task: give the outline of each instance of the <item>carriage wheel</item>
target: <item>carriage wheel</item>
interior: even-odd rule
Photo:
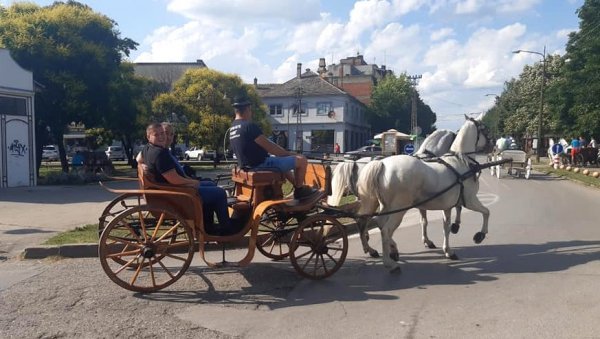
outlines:
[[[138,194],[126,193],[120,195],[114,199],[106,206],[101,215],[99,219],[98,230],[98,235],[101,236],[102,232],[105,228],[117,215],[130,208],[141,205],[142,196]]]
[[[497,165],[496,174],[497,178],[500,179],[501,177],[502,165]]]
[[[317,280],[326,278],[334,274],[341,266],[345,260],[348,250],[348,240],[345,228],[338,220],[332,217],[317,214],[309,217],[302,222],[292,237],[290,257],[292,264],[298,273],[303,276],[310,279]]]
[[[530,177],[532,165],[531,159],[528,159],[527,162],[525,174],[525,179],[529,179]]]
[[[274,260],[280,260],[289,256],[290,250],[290,243],[293,233],[298,225],[298,221],[283,211],[270,206],[263,214],[260,219],[258,228],[261,233],[266,234],[260,236],[257,240],[256,246],[263,255]]]
[[[99,256],[103,270],[113,282],[126,289],[138,292],[153,292],[169,286],[180,278],[188,268],[193,258],[194,246],[194,240],[192,230],[180,216],[163,209],[144,206],[139,206],[130,209],[120,214],[110,222],[102,234],[99,245]]]

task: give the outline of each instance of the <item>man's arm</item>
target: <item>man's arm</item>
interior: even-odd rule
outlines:
[[[162,173],[162,175],[170,184],[180,186],[194,187],[194,188],[198,186],[198,181],[193,179],[186,178],[181,176],[177,173],[176,169],[171,169],[166,172]]]
[[[276,156],[284,156],[297,155],[294,153],[286,150],[274,143],[269,140],[263,135],[261,133],[254,141],[260,146],[267,151],[267,152]]]

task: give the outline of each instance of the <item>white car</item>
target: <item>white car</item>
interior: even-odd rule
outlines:
[[[47,146],[43,146],[42,155],[42,159],[46,161],[51,161],[58,160],[59,158],[59,154],[58,147],[55,145],[45,145]]]
[[[185,160],[193,160],[214,159],[216,156],[216,151],[214,150],[206,150],[202,148],[197,147],[193,147],[186,151],[185,152],[185,157],[184,155]]]
[[[125,154],[124,149],[120,146],[109,146],[105,152],[106,156],[111,160],[125,160]]]

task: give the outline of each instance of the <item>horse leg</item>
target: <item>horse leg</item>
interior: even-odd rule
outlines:
[[[379,225],[381,225],[382,246],[384,266],[390,270],[390,272],[394,272],[401,273],[400,265],[396,262],[399,257],[396,243],[392,239],[394,231],[398,228],[404,216],[405,212],[401,212],[393,215],[375,218],[378,219],[384,219],[382,220],[377,220]]]
[[[447,210],[443,210],[443,221],[444,235],[443,250],[445,257],[450,259],[453,260],[457,260],[458,258],[454,252],[450,249],[449,240],[451,216],[451,209],[445,209]]]
[[[468,201],[465,207],[471,210],[476,211],[481,213],[483,218],[483,223],[481,231],[476,233],[473,238],[474,242],[478,244],[482,242],[485,238],[485,237],[488,232],[488,222],[490,213],[488,208],[486,207],[475,197],[472,201]]]
[[[359,217],[357,220],[357,224],[364,253],[369,253],[370,256],[378,259],[379,255],[378,251],[370,247],[368,243],[369,239],[369,221],[373,219],[366,217]]]
[[[436,248],[435,244],[428,238],[427,230],[428,222],[427,215],[427,211],[422,209],[419,209],[419,210],[421,217],[420,222],[422,230],[422,241],[427,248],[432,249]]]
[[[455,209],[456,209],[456,215],[454,223],[453,222],[450,229],[453,234],[459,233],[458,232],[460,228],[461,218],[462,205],[457,205]]]

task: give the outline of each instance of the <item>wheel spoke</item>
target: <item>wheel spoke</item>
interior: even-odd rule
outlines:
[[[316,253],[311,251],[311,256],[307,259],[302,268],[303,270],[307,268],[306,267],[310,262],[313,257],[314,257],[315,254]]]
[[[114,236],[110,236],[110,234],[107,238],[107,240],[112,240],[116,243],[120,243],[129,246],[135,246],[139,248],[143,248],[143,245],[142,245],[138,243],[132,243],[130,239]]]
[[[330,258],[330,260],[334,262],[335,265],[333,266],[337,265],[337,263],[338,261],[332,256],[328,253],[325,254]]]
[[[158,239],[155,241],[158,242],[163,241],[165,237],[171,233],[181,225],[181,222],[178,221],[175,225],[168,230]]]
[[[160,217],[153,232],[151,239],[154,240],[156,237],[158,231],[164,220],[165,213],[161,213]]]
[[[185,259],[187,258],[183,258],[170,253],[164,253],[165,256],[175,259],[183,261],[187,260]]]
[[[152,286],[155,287],[157,286],[156,283],[155,275],[154,274],[153,264],[150,261],[149,270],[150,268],[150,273],[152,282]],[[160,259],[156,258],[156,256],[153,257],[160,262]]]
[[[174,276],[162,262],[163,261],[158,261],[159,264],[168,275],[169,275],[173,280]]]
[[[325,262],[324,256],[322,254],[320,255],[322,266],[323,264],[323,268],[325,272],[325,274],[328,274],[329,273],[329,269],[328,271],[327,266]]]
[[[135,281],[136,281],[139,274],[140,273],[143,266],[143,264],[145,260],[146,259],[142,257],[142,261],[140,265],[139,263],[137,269],[130,282],[130,283],[132,286],[135,285]]]
[[[125,264],[120,267],[115,273],[117,275],[123,270],[128,267],[135,261],[139,259],[139,255],[134,258],[133,258]]]
[[[138,218],[144,239],[144,243],[148,241],[148,239],[146,231],[144,216],[142,214],[143,211],[139,211],[138,214]]]
[[[124,256],[139,255],[141,251],[140,249],[136,249],[136,250],[120,252],[106,255],[107,258],[119,258]]]

